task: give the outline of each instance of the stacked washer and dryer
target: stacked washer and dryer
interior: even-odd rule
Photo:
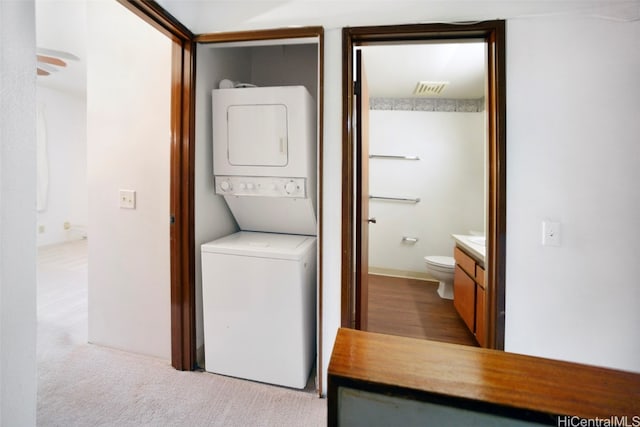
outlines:
[[[242,231],[201,245],[205,360],[205,371],[295,388],[304,388],[315,360],[316,346],[316,112],[313,99],[304,86],[216,89],[212,91],[213,156],[215,187],[216,193],[223,196]]]

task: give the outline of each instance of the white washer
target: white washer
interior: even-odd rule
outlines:
[[[305,388],[315,357],[316,301],[316,238],[312,236],[293,235],[242,231],[202,245],[203,303],[205,358],[205,371],[295,388]]]

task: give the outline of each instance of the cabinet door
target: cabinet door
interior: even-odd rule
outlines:
[[[473,279],[466,274],[458,265],[456,265],[454,275],[454,306],[466,324],[470,331],[475,331],[475,291],[476,285]]]
[[[481,347],[486,347],[486,341],[485,318],[485,301],[486,293],[484,288],[477,284],[476,291],[476,307],[475,311],[476,321],[475,337]]]
[[[475,268],[475,279],[478,284],[482,287],[484,288],[485,286],[485,270],[480,265],[476,265]]]
[[[469,276],[473,277],[475,274],[476,261],[466,253],[457,246],[454,249],[454,257],[457,265],[459,265]]]

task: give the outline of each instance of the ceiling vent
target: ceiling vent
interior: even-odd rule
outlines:
[[[416,86],[413,92],[414,95],[424,96],[433,95],[440,95],[449,83],[450,82],[438,81],[419,81]]]

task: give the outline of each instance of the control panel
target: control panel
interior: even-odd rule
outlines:
[[[252,176],[215,176],[215,182],[216,194],[234,196],[284,197],[299,198],[306,198],[306,178],[300,178],[260,177]]]

